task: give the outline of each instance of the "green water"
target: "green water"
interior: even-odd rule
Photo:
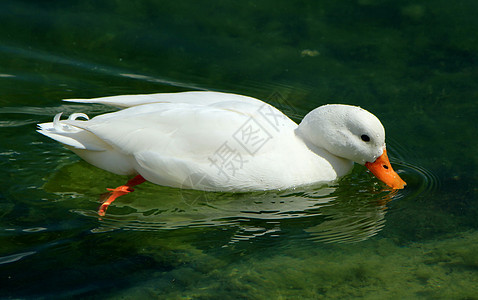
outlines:
[[[383,298],[477,299],[478,281],[477,110],[478,86],[478,1],[392,1],[370,0],[344,1],[222,1],[218,3],[197,1],[5,1],[0,2],[0,164],[2,172],[0,195],[0,298],[36,298],[213,299]],[[95,215],[104,189],[124,184],[127,179],[89,166],[59,144],[35,132],[37,123],[51,121],[56,113],[84,112],[91,116],[111,110],[107,107],[62,103],[60,99],[143,93],[171,92],[202,89],[240,93],[259,98],[281,108],[296,121],[317,106],[328,103],[358,104],[378,116],[386,128],[389,153],[392,163],[409,186],[393,194],[358,165],[351,174],[333,185],[295,190],[235,194],[186,191],[146,183],[114,203],[102,220]]]

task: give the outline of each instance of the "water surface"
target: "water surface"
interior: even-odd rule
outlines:
[[[478,286],[477,126],[478,26],[476,1],[378,1],[374,0],[303,2],[226,2],[205,4],[200,2],[126,1],[5,1],[0,3],[0,165],[3,171],[0,194],[0,298],[195,298],[214,299],[240,298],[263,299],[290,298],[412,298],[475,299]],[[146,183],[114,203],[104,218],[96,216],[100,196],[107,188],[123,184],[128,179],[92,167],[55,142],[35,132],[37,123],[51,121],[56,113],[84,112],[91,116],[110,111],[109,107],[60,102],[66,98],[83,98],[125,94],[210,90],[239,93],[259,98],[280,108],[297,122],[310,110],[327,102],[360,105],[379,117],[387,131],[387,146],[392,163],[408,184],[407,189],[391,192],[359,165],[352,173],[334,184],[293,190],[247,193],[207,193],[162,187]]]

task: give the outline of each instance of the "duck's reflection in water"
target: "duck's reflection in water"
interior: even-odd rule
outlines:
[[[216,193],[164,188],[139,192],[130,201],[122,201],[115,203],[116,207],[100,220],[100,226],[93,232],[103,232],[117,229],[146,231],[192,229],[221,228],[228,232],[230,243],[264,237],[284,237],[292,231],[296,234],[298,229],[309,239],[330,243],[346,243],[363,241],[377,234],[385,224],[386,205],[398,191],[378,188],[374,186],[344,185],[317,187],[311,189],[246,193]],[[77,210],[76,212],[92,217],[97,218],[96,212],[92,210]]]

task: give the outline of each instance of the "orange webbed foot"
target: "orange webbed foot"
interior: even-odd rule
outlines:
[[[98,210],[98,215],[101,216],[105,216],[108,206],[119,197],[134,191],[135,190],[131,187],[142,183],[146,180],[140,175],[138,175],[129,181],[128,181],[126,185],[123,185],[113,189],[108,188],[107,190],[111,192],[109,197],[104,201]]]

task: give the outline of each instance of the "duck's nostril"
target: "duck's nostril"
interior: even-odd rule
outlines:
[[[383,168],[388,169],[389,169],[388,165],[383,165]]]

